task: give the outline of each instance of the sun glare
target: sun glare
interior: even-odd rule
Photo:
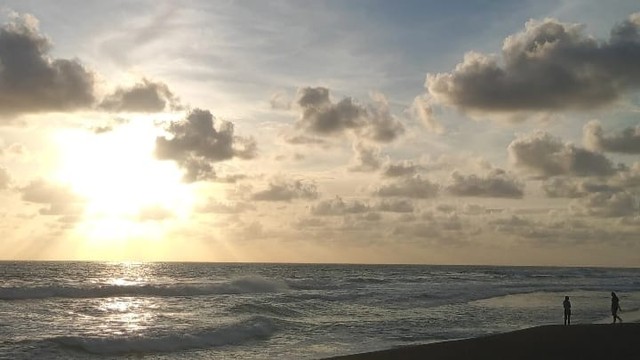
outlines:
[[[121,239],[133,236],[159,236],[164,222],[188,217],[193,203],[193,195],[188,185],[181,182],[181,172],[172,161],[157,161],[153,156],[157,129],[149,121],[139,121],[123,125],[109,132],[97,134],[83,130],[67,130],[59,132],[55,139],[60,149],[60,166],[55,178],[62,183],[70,185],[74,192],[86,200],[84,222],[78,226],[84,234],[94,239],[100,238]]]

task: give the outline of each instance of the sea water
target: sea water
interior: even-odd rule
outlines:
[[[573,323],[610,322],[610,291],[617,291],[625,320],[636,320],[640,303],[640,269],[517,267],[457,266],[246,264],[186,263],[15,262],[0,262],[0,359],[101,359],[124,358],[175,359],[319,359],[331,356],[446,340],[473,337],[539,325],[562,323],[564,296],[570,296],[573,306]]]

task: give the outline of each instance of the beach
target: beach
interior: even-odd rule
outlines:
[[[535,327],[506,333],[475,338],[399,348],[381,351],[329,358],[333,360],[351,360],[422,359],[445,360],[471,359],[478,360],[489,359],[493,360],[508,359],[528,360],[577,359],[583,360],[596,359],[640,359],[640,347],[638,343],[640,336],[640,323],[624,323],[622,324],[595,324],[566,326],[560,325],[551,325]]]

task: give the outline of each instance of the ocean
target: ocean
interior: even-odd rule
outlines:
[[[533,326],[563,323],[563,298],[569,295],[573,306],[573,324],[610,322],[610,291],[617,291],[623,311],[620,316],[626,321],[637,321],[640,307],[640,269],[463,266],[272,264],[46,262],[0,262],[0,359],[116,359],[129,358],[168,359],[320,359],[332,356],[504,332]]]

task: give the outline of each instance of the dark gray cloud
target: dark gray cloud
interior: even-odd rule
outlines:
[[[310,211],[312,215],[321,216],[336,216],[349,214],[366,213],[373,209],[365,203],[356,200],[348,202],[345,202],[341,197],[337,196],[333,199],[325,200],[321,201],[311,207]]]
[[[193,109],[186,118],[180,121],[171,122],[166,131],[173,136],[169,138],[164,136],[156,137],[156,158],[163,160],[175,160],[185,171],[185,181],[190,182],[204,180],[213,180],[217,178],[213,165],[215,163],[236,157],[244,159],[250,159],[256,157],[257,147],[253,138],[243,138],[234,135],[234,125],[229,122],[218,122],[218,128],[214,127],[214,118],[208,110]]]
[[[523,31],[506,38],[502,48],[502,59],[472,52],[465,55],[464,59],[451,73],[427,74],[426,86],[429,92],[437,101],[471,111],[484,112],[507,112],[576,109],[590,109],[612,103],[626,92],[640,87],[640,13],[636,13],[612,29],[608,41],[599,41],[584,34],[582,25],[562,23],[554,19],[530,20]]]
[[[375,104],[365,107],[356,103],[350,98],[345,98],[337,103],[331,102],[329,89],[321,87],[312,88],[308,87],[299,89],[297,103],[303,112],[296,125],[305,132],[320,136],[330,136],[343,134],[347,131],[352,131],[359,136],[377,142],[390,142],[394,140],[404,132],[404,126],[391,115],[388,105],[382,96],[377,96]]]
[[[608,176],[614,174],[618,170],[611,161],[601,154],[568,144],[563,143],[560,139],[552,136],[545,132],[537,132],[514,139],[508,147],[510,160],[514,166],[537,176],[544,178],[560,175],[587,176]]]
[[[22,200],[27,202],[47,205],[38,211],[42,215],[63,215],[68,216],[81,214],[84,209],[85,200],[81,197],[73,192],[69,187],[57,184],[47,182],[43,180],[34,180],[26,186],[19,189]]]
[[[398,181],[382,185],[373,191],[374,195],[385,197],[392,197],[425,198],[431,198],[436,196],[439,190],[439,186],[432,182],[417,175],[410,178],[403,178]]]
[[[315,199],[318,197],[318,193],[316,185],[312,183],[305,182],[301,180],[291,180],[277,179],[270,182],[267,189],[257,192],[252,195],[252,200],[265,201],[290,201],[296,199]]]
[[[0,114],[13,116],[25,113],[67,111],[90,107],[94,102],[94,78],[92,73],[76,60],[58,59],[50,58],[48,54],[51,47],[50,40],[39,32],[37,19],[30,15],[14,16],[11,21],[0,29]]]
[[[420,167],[412,162],[408,161],[399,163],[387,165],[382,173],[386,177],[395,177],[412,176],[416,174]]]
[[[522,198],[523,194],[524,184],[505,172],[504,170],[498,169],[494,169],[484,176],[471,175],[465,176],[456,171],[451,174],[450,183],[446,188],[449,193],[456,196],[490,197],[513,198]]]
[[[142,81],[128,88],[121,87],[116,89],[115,92],[105,97],[99,105],[99,108],[113,112],[160,112],[166,109],[175,110],[180,110],[182,107],[178,98],[171,92],[166,84],[159,82],[154,82],[147,79],[142,79]]]
[[[620,133],[616,135],[605,135],[600,123],[596,121],[590,121],[584,128],[584,143],[587,148],[598,151],[632,154],[640,154],[640,125],[636,126],[635,128],[631,127],[625,129]]]

